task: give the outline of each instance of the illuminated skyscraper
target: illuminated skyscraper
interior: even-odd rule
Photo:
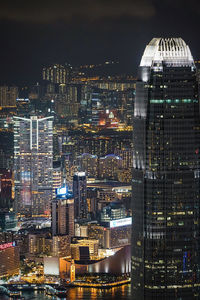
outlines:
[[[98,157],[95,155],[94,155],[87,153],[83,153],[82,155],[77,158],[78,164],[80,167],[82,171],[86,172],[87,176],[92,177],[98,177]]]
[[[0,209],[8,209],[12,207],[14,199],[14,187],[13,172],[10,170],[4,169],[0,169]]]
[[[15,107],[16,105],[16,100],[18,96],[18,88],[16,87],[0,86],[0,106],[3,107]]]
[[[52,187],[53,181],[52,177],[53,161],[53,117],[39,118],[33,115],[30,119],[26,118],[14,117],[15,124],[14,125],[14,159],[15,181],[15,189],[16,193],[15,202],[17,211],[22,214],[32,215],[38,215],[49,214],[51,205],[52,195]]]
[[[53,64],[53,65],[46,67],[43,68],[42,72],[42,76],[43,80],[44,80],[57,84],[63,84],[68,83],[70,79],[71,67],[70,65],[65,65],[65,66],[58,64]]]
[[[52,235],[67,235],[71,237],[74,236],[74,202],[73,195],[72,193],[68,191],[67,187],[61,187],[63,188],[58,188],[56,193],[56,197],[52,202]]]
[[[199,188],[200,169],[199,164],[199,105],[195,65],[189,48],[181,38],[154,38],[146,47],[139,67],[139,79],[136,86],[136,97],[134,111],[134,121],[133,126],[134,130],[133,181],[133,203],[132,207],[133,213],[132,238],[132,291],[134,300],[144,300],[179,299],[184,300],[199,299],[200,273],[199,213],[200,209]]]
[[[53,164],[53,198],[55,198],[56,194],[56,189],[61,187],[62,183],[62,177],[61,166],[60,161],[54,161]]]
[[[73,186],[74,202],[74,206],[75,212],[74,216],[76,220],[78,220],[87,219],[88,213],[87,194],[86,176],[85,172],[78,172],[74,175],[73,180]]]
[[[18,275],[20,270],[20,264],[19,247],[15,245],[15,242],[10,242],[8,243],[0,244],[0,278],[5,277],[11,276]]]

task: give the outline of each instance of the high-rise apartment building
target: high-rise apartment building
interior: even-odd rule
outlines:
[[[62,185],[62,174],[60,161],[54,161],[53,164],[53,194],[52,194],[54,199],[56,196],[56,189],[60,188]]]
[[[15,182],[15,190],[16,194],[15,201],[17,211],[21,214],[33,215],[49,215],[51,206],[52,194],[53,174],[53,117],[41,118],[33,115],[30,119],[26,118],[14,117],[15,124],[14,125],[14,160]]]
[[[74,201],[75,219],[78,220],[87,219],[88,214],[87,195],[86,175],[85,173],[86,172],[76,172],[73,178],[73,187]]]
[[[16,87],[0,86],[0,106],[3,107],[11,107],[16,106],[16,100],[18,96],[18,88]]]
[[[132,210],[133,214],[132,237],[132,283],[133,299],[139,300],[183,299],[181,300],[199,299],[200,273],[200,245],[199,210],[200,206],[199,191],[200,168],[199,163],[199,105],[195,65],[189,48],[181,38],[154,38],[146,47],[140,64],[138,81],[136,85],[136,97],[134,111],[134,121],[133,126],[134,130],[133,181],[133,195]]]
[[[52,254],[52,239],[50,238],[49,233],[45,232],[38,233],[38,232],[28,234],[28,245],[29,247],[28,252],[32,255],[38,256],[40,253],[40,255],[42,254],[49,255],[51,252]]]
[[[52,236],[52,255],[55,256],[61,257],[65,257],[70,255],[70,248],[71,236],[67,235],[56,235]]]
[[[70,81],[71,66],[66,66],[58,64],[53,64],[53,65],[46,67],[43,68],[42,72],[42,76],[43,80],[51,82],[57,84],[65,84]]]
[[[87,153],[83,153],[81,156],[77,157],[77,161],[79,166],[80,166],[81,171],[87,172],[86,173],[89,178],[90,177],[98,177],[98,157],[95,155],[94,155]]]
[[[13,173],[11,170],[5,169],[0,169],[0,209],[8,209],[12,207],[14,199],[14,182]]]
[[[117,178],[117,174],[120,169],[122,169],[122,158],[113,154],[109,154],[104,157],[101,157],[99,160],[99,164],[98,168],[99,174],[99,178],[104,178],[116,180]]]
[[[20,264],[19,247],[15,245],[15,242],[10,242],[8,243],[0,244],[0,278],[5,277],[3,278],[10,276],[18,275],[20,271]]]

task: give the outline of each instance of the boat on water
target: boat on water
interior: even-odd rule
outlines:
[[[66,297],[68,292],[68,291],[64,286],[60,286],[56,288],[56,296],[61,297]]]
[[[21,291],[15,290],[8,290],[7,295],[8,293],[8,296],[12,298],[19,297],[21,296]]]
[[[45,293],[46,295],[55,296],[56,294],[56,289],[54,289],[54,288],[50,286],[46,286],[45,289]]]

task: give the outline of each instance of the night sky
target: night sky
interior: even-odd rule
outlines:
[[[33,83],[39,80],[42,66],[51,63],[62,63],[66,62],[76,65],[90,63],[100,63],[108,59],[120,61],[126,71],[135,73],[145,46],[153,37],[167,37],[171,36],[183,38],[189,45],[195,59],[200,57],[200,34],[199,30],[200,20],[200,0],[64,0],[42,0],[38,1],[26,0],[5,0],[0,2],[0,84],[16,84]]]

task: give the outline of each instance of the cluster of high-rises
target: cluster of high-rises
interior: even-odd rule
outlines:
[[[131,199],[132,143],[131,121],[133,114],[133,101],[135,93],[135,80],[125,78],[89,78],[80,67],[79,71],[70,68],[72,66],[55,64],[44,68],[42,74],[44,80],[30,87],[17,88],[1,87],[5,94],[0,113],[0,141],[0,178],[1,182],[0,199],[1,206],[0,241],[5,254],[11,252],[16,254],[15,263],[9,276],[19,273],[19,257],[26,257],[21,266],[21,272],[23,280],[38,281],[44,280],[41,274],[41,267],[38,263],[38,255],[43,261],[42,273],[48,281],[55,275],[65,279],[71,277],[70,270],[74,269],[77,276],[90,267],[89,273],[111,272],[114,268],[120,274],[125,272],[130,274],[131,207],[130,203]],[[9,102],[11,91],[16,91],[12,107]],[[126,246],[128,256],[124,260],[123,251],[118,254]],[[31,270],[32,277],[26,276],[27,270]],[[3,271],[1,277],[8,275],[1,265]],[[120,256],[122,264],[115,265]]]
[[[0,255],[6,261],[7,256],[12,257],[8,266],[0,262],[0,277],[19,274],[19,254],[26,258],[22,270],[24,274],[28,265],[37,280],[58,278],[75,280],[75,275],[90,274],[114,273],[132,279],[132,296],[134,300],[160,300],[164,299],[191,300],[200,298],[200,109],[198,85],[199,80],[194,61],[188,46],[181,38],[154,38],[146,47],[140,63],[137,80],[132,77],[95,76],[89,77],[88,69],[94,69],[94,65],[73,68],[69,65],[56,64],[43,68],[43,82],[28,88],[0,87],[0,172]],[[43,277],[37,272],[38,256],[43,259]],[[28,280],[25,273],[22,280]]]

